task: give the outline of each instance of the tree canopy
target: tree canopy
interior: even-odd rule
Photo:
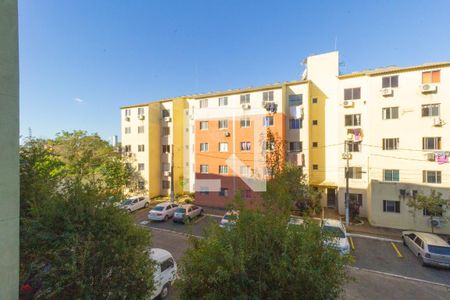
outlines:
[[[417,210],[421,212],[425,215],[429,216],[430,220],[430,224],[433,234],[435,225],[433,220],[437,218],[441,218],[447,221],[445,215],[447,211],[450,204],[450,199],[442,199],[442,193],[431,190],[428,196],[421,193],[416,196],[417,197],[412,197],[408,200],[407,205],[414,210],[410,212],[415,215]]]

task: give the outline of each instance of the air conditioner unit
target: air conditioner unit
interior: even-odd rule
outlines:
[[[164,122],[171,122],[172,120],[172,118],[170,117],[165,117],[163,118]]]
[[[129,122],[130,121],[130,117],[125,117],[125,120]]]
[[[230,132],[226,131],[228,132],[224,132],[224,136],[226,137],[230,137]]]
[[[435,154],[433,153],[427,153],[426,156],[427,160],[430,161],[435,161]]]
[[[145,116],[144,115],[140,115],[138,116],[139,120],[144,120],[145,118]]]
[[[411,197],[413,196],[413,191],[410,189],[406,189],[405,192],[406,196]]]
[[[406,197],[406,191],[408,190],[404,189],[400,189],[399,192],[399,197],[403,198]]]
[[[349,107],[353,107],[354,105],[354,101],[349,100],[346,100],[343,102],[343,106],[347,108]]]
[[[438,127],[440,127],[444,125],[446,123],[440,118],[434,118],[433,121],[433,126]]]
[[[434,227],[442,227],[443,225],[443,221],[439,218],[434,218],[431,220],[430,218],[429,222],[431,226],[432,225]]]
[[[241,105],[243,110],[244,108],[246,110],[251,108],[250,104],[246,103],[245,103]]]
[[[168,177],[171,176],[171,172],[169,171],[164,171],[163,173],[163,177],[164,176]]]
[[[386,97],[388,96],[392,96],[393,94],[393,89],[391,88],[385,88],[381,90],[381,94]]]
[[[422,94],[423,93],[429,93],[436,92],[437,90],[437,86],[432,84],[423,84],[421,87]]]

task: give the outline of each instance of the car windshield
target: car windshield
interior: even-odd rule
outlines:
[[[331,235],[332,237],[345,238],[345,234],[344,233],[339,227],[329,226],[324,226],[323,228],[324,232],[325,232]]]
[[[442,255],[449,255],[450,257],[450,247],[442,246],[428,245],[428,249],[430,253]]]
[[[178,213],[185,213],[186,212],[185,208],[177,208],[175,212]]]
[[[152,209],[155,211],[163,211],[164,210],[164,206],[157,206]]]
[[[125,200],[122,204],[123,205],[128,205],[132,203],[132,200],[130,199]]]

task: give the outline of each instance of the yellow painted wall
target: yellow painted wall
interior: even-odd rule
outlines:
[[[185,124],[184,119],[185,109],[188,109],[187,101],[183,98],[177,98],[172,100],[173,102],[173,134],[174,156],[174,190],[176,194],[183,192],[183,186],[184,158],[184,139]]]
[[[160,102],[148,103],[148,109],[149,113],[148,122],[149,122],[148,127],[149,141],[148,146],[149,162],[149,166],[148,170],[149,174],[148,191],[150,197],[160,196],[161,192],[160,188],[161,184],[161,153],[162,149],[160,135],[161,137],[161,126],[160,119],[161,117]]]

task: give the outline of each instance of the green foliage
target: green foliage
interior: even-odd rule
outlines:
[[[153,289],[153,263],[145,252],[150,246],[150,237],[148,232],[135,226],[132,217],[114,206],[112,202],[123,199],[127,184],[137,187],[138,176],[136,171],[127,166],[121,155],[97,135],[90,135],[83,131],[62,132],[54,140],[30,139],[20,148],[21,212],[21,278],[25,279],[30,276],[42,278],[43,286],[40,292],[42,298],[61,299],[142,299]],[[43,271],[42,265],[50,266],[47,271]]]
[[[21,262],[24,267],[25,275],[29,273],[38,273],[43,285],[38,296],[42,298],[65,299],[141,299],[153,290],[153,262],[145,251],[150,247],[150,237],[148,231],[135,226],[132,219],[128,214],[113,206],[100,206],[97,196],[97,191],[86,189],[80,186],[74,186],[64,193],[47,200],[39,205],[32,205],[29,218],[23,220],[21,231]],[[47,272],[41,272],[42,266],[46,264],[50,265]]]
[[[291,210],[295,208],[299,210],[304,214],[308,216],[312,216],[320,211],[320,206],[321,192],[308,185],[306,177],[303,173],[301,167],[288,163],[287,163],[280,171],[267,182],[267,191],[263,194],[264,206],[270,210],[281,210],[286,214],[290,214]]]
[[[338,252],[325,246],[326,237],[323,236],[319,226],[312,222],[302,226],[287,226],[288,217],[277,212],[266,213],[246,209],[241,205],[237,205],[241,207],[239,219],[235,227],[228,230],[221,229],[215,226],[209,231],[204,239],[191,239],[192,245],[187,251],[180,264],[180,277],[177,283],[180,290],[180,299],[337,299],[341,294],[344,283],[349,279],[345,266],[350,258],[340,256]]]
[[[408,206],[413,209],[411,212],[414,216],[417,210],[421,212],[426,211],[429,216],[431,221],[436,217],[440,217],[445,219],[445,214],[450,204],[450,199],[442,199],[442,193],[431,190],[429,197],[423,194],[418,194],[416,198],[410,198],[407,203]],[[431,227],[433,233],[434,231],[434,227],[433,222],[429,222]]]

